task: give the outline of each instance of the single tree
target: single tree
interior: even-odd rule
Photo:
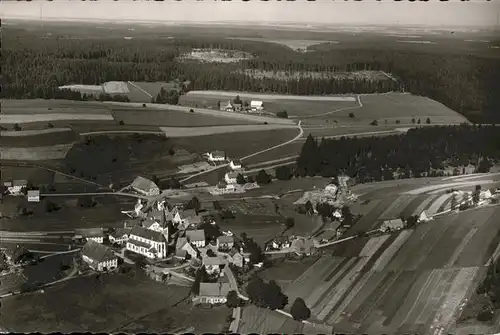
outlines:
[[[237,178],[236,177],[237,184],[242,185],[246,183],[246,181],[244,177],[241,173],[238,173]]]
[[[54,125],[50,122],[47,124],[48,128],[54,128]]]
[[[242,305],[242,302],[237,293],[235,290],[232,290],[228,292],[227,297],[226,306],[230,308],[234,308],[239,307]]]
[[[370,125],[375,126],[377,126],[378,125],[378,121],[377,120],[373,120],[370,124]]]
[[[420,117],[417,122],[417,124],[421,124],[421,122]]]
[[[20,131],[22,129],[20,125],[16,123],[15,125],[14,123],[13,130],[16,131]]]
[[[190,109],[189,111],[190,113],[194,113],[194,109]]]
[[[309,319],[309,318],[311,314],[310,310],[305,303],[305,302],[302,298],[298,297],[294,302],[291,308],[291,314],[294,320],[301,321]]]
[[[218,211],[222,210],[222,206],[220,204],[216,199],[214,202],[213,200],[213,206],[214,210]]]
[[[267,307],[272,310],[281,309],[287,305],[288,301],[288,297],[282,293],[281,289],[274,280],[272,280],[264,286],[264,292],[265,296],[264,296],[266,308]]]
[[[349,117],[351,118],[355,118],[355,114],[351,112],[350,114],[349,112]]]
[[[431,119],[428,117],[427,116],[426,123],[427,124],[431,124]]]
[[[270,176],[266,173],[264,169],[261,169],[258,173],[256,177],[256,182],[259,184],[269,184],[271,180]]]
[[[396,120],[395,122],[396,124],[400,124],[400,120]]]
[[[313,214],[314,213],[314,209],[312,204],[310,200],[308,200],[305,204],[305,208],[307,213],[309,214]]]
[[[414,118],[412,118],[411,121],[412,124],[415,124],[416,123],[416,119]]]
[[[79,207],[86,208],[94,207],[95,203],[92,197],[86,196],[81,196],[83,197],[79,197],[77,203]]]
[[[295,223],[294,218],[290,217],[287,217],[285,220],[285,225],[287,229],[289,229],[293,227]]]
[[[288,118],[288,115],[286,110],[282,110],[284,111],[280,111],[276,113],[276,116],[282,118]]]
[[[241,100],[239,95],[237,95],[233,101],[235,104],[242,104],[242,100]]]
[[[276,168],[275,173],[277,179],[280,180],[290,180],[292,176],[292,173],[289,167],[287,166],[280,166]]]

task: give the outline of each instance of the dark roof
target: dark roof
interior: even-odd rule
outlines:
[[[217,238],[217,241],[220,243],[234,243],[234,238],[235,237],[231,236],[222,235]]]
[[[198,229],[200,230],[192,230],[186,231],[186,236],[187,238],[190,242],[195,241],[204,241],[205,239],[205,234],[204,230]]]
[[[134,182],[130,185],[134,188],[139,189],[143,191],[148,192],[153,188],[158,188],[158,186],[152,181],[143,177],[139,176],[133,181]]]
[[[150,217],[161,224],[165,222],[165,212],[162,210],[158,210],[157,208],[153,208],[150,214]]]
[[[224,157],[226,156],[224,151],[216,150],[217,151],[213,151],[211,152],[212,156],[217,157]]]
[[[162,233],[151,230],[141,227],[134,227],[130,233],[130,235],[133,235],[138,236],[144,238],[148,240],[159,242],[165,242],[165,239]]]
[[[131,230],[131,228],[118,228],[116,229],[109,235],[115,238],[120,238],[126,235],[130,234]]]
[[[13,182],[13,186],[27,186],[27,181],[25,180],[14,180]]]
[[[82,249],[82,254],[99,263],[105,261],[113,259],[117,257],[111,249],[99,243],[89,240]]]
[[[218,283],[200,283],[199,295],[202,296],[225,297],[228,293],[230,291],[230,287],[229,283],[224,283],[220,282]]]
[[[130,239],[130,237],[127,242],[135,245],[139,247],[143,247],[147,249],[151,248],[151,245],[145,242],[139,241],[134,239]]]
[[[237,178],[238,174],[237,172],[228,172],[227,174],[228,178]]]

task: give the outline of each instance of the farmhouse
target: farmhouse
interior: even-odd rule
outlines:
[[[162,233],[146,229],[142,227],[134,227],[130,233],[129,238],[127,242],[126,249],[131,251],[145,256],[149,258],[165,258],[167,254],[167,242],[165,237]]]
[[[261,101],[251,101],[250,106],[252,111],[256,112],[264,110],[263,109],[263,102]]]
[[[384,221],[379,229],[383,232],[391,231],[395,231],[400,230],[404,228],[404,222],[400,219],[392,219],[394,220],[390,220]]]
[[[233,248],[234,244],[234,238],[233,236],[229,236],[223,235],[224,236],[219,236],[217,239],[217,249],[220,250],[230,250]]]
[[[233,170],[238,170],[242,168],[242,164],[240,160],[231,160],[230,164],[230,168]]]
[[[149,196],[159,195],[160,194],[160,190],[158,186],[152,181],[140,176],[138,176],[133,182],[131,185],[132,189],[133,189],[137,192],[144,195]]]
[[[183,259],[185,259],[189,254],[191,258],[197,258],[197,251],[192,247],[190,243],[188,243],[187,238],[183,237],[179,237],[177,240],[176,245],[175,257]]]
[[[230,100],[229,102],[228,100],[227,104],[220,104],[220,110],[223,111],[229,112],[233,112],[236,110]]]
[[[291,247],[296,254],[299,255],[304,255],[308,256],[314,253],[315,251],[314,242],[312,239],[308,238],[309,239],[302,238],[298,238],[292,242],[292,246]]]
[[[291,244],[287,236],[279,236],[272,240],[272,248],[280,250],[281,249],[290,248]]]
[[[461,174],[473,174],[475,172],[476,168],[475,166],[469,163],[469,164],[463,167],[461,172],[463,173]]]
[[[24,190],[26,189],[27,185],[28,184],[26,180],[15,180],[12,182],[5,182],[4,185],[5,186],[7,187],[9,193],[14,196],[21,195]]]
[[[208,160],[214,162],[221,162],[226,160],[226,155],[224,151],[213,151],[208,154]]]
[[[114,244],[116,244],[115,243],[120,245],[127,242],[128,238],[129,235],[132,229],[130,228],[116,228],[108,237],[110,242]]]
[[[190,243],[194,245],[199,248],[205,247],[205,243],[206,239],[204,230],[200,229],[198,230],[190,230],[186,231],[186,237],[189,243]]]
[[[207,273],[207,274],[212,275],[219,274],[221,270],[221,266],[225,265],[226,263],[225,259],[219,256],[213,257],[206,256],[202,258],[202,262],[204,266]]]
[[[101,244],[95,242],[91,240],[89,240],[82,249],[82,259],[88,264],[90,268],[96,271],[104,271],[111,270],[115,269],[118,265],[118,259],[114,252],[109,248]]]
[[[226,303],[227,299],[227,295],[230,291],[230,287],[229,283],[225,282],[220,282],[216,283],[200,283],[199,295],[197,299],[200,303],[217,304],[222,304]]]
[[[86,229],[76,229],[75,232],[75,237],[78,238],[84,238],[88,241],[91,240],[98,243],[103,243],[104,239],[104,233],[103,228],[88,228]]]
[[[226,183],[230,184],[234,184],[238,181],[237,180],[238,173],[234,172],[229,172],[225,174],[224,179]]]
[[[321,233],[316,236],[316,238],[320,243],[324,243],[328,242],[334,238],[338,237],[337,236],[337,229],[335,228],[330,228],[323,230]]]
[[[236,190],[236,186],[235,188],[234,184],[228,184],[224,181],[220,181],[217,185],[217,186],[213,188],[210,192],[211,194],[216,195],[223,194],[234,193]]]
[[[27,192],[28,202],[39,202],[40,200],[40,191],[38,190],[30,190]]]
[[[172,219],[173,223],[177,224],[177,228],[180,230],[184,230],[188,228],[193,225],[197,225],[201,223],[202,218],[198,215],[194,209],[188,209],[190,210],[176,211],[175,214]]]
[[[244,258],[242,254],[235,248],[234,248],[229,252],[229,256],[230,256],[228,260],[234,265],[238,267],[243,267],[244,263]]]

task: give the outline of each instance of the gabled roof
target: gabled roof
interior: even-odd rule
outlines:
[[[229,236],[224,235],[217,237],[217,241],[220,243],[234,243],[234,238],[233,236]]]
[[[82,254],[99,263],[105,261],[111,260],[117,257],[111,249],[106,246],[96,242],[89,240],[82,249]]]
[[[131,186],[136,189],[139,189],[143,191],[148,192],[153,188],[158,188],[158,186],[152,181],[141,176],[139,176],[132,182]]]
[[[121,238],[125,235],[129,235],[132,229],[130,228],[118,228],[116,229],[109,235],[115,238]]]
[[[13,182],[13,186],[20,186],[22,187],[27,186],[27,180],[14,180]]]
[[[242,164],[241,160],[237,159],[233,160],[232,161],[233,165],[241,165]]]
[[[202,283],[204,282],[200,283],[199,295],[201,296],[218,297],[226,297],[229,291],[230,291],[230,287],[229,283],[225,282],[213,283]]]
[[[225,174],[227,175],[226,176],[229,178],[237,178],[238,174],[237,172],[229,172]]]
[[[224,259],[223,258],[218,256],[214,257],[204,256],[206,257],[203,257],[202,261],[204,265],[222,265],[226,263]]]
[[[192,217],[197,215],[195,210],[193,209],[187,209],[185,210],[179,211],[179,214],[181,218],[183,218]]]
[[[40,196],[40,191],[38,190],[28,190],[27,195],[29,197],[35,197]]]
[[[165,242],[165,238],[162,233],[151,230],[141,227],[134,227],[130,233],[130,235],[133,235],[144,238],[151,241],[160,242]]]
[[[226,156],[224,151],[216,150],[217,151],[212,151],[211,154],[213,157],[224,157]]]
[[[161,224],[163,224],[165,221],[165,212],[162,210],[158,210],[157,208],[153,208],[149,216],[150,217],[154,220]]]
[[[184,245],[188,243],[187,239],[184,237],[179,237],[177,240],[176,245],[176,249],[181,249]]]
[[[186,237],[190,242],[197,241],[205,241],[205,234],[204,230],[200,229],[198,230],[190,230],[186,231]]]
[[[288,243],[289,241],[289,240],[288,236],[277,236],[273,241],[277,243]]]

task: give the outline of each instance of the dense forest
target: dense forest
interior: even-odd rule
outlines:
[[[406,178],[438,175],[443,173],[443,169],[449,166],[454,167],[465,166],[469,164],[475,165],[478,172],[488,172],[493,163],[500,161],[500,129],[496,126],[479,126],[464,125],[460,126],[424,127],[409,130],[406,134],[382,137],[360,138],[323,139],[318,142],[310,135],[303,146],[297,161],[296,175],[301,176],[310,176],[319,175],[327,177],[335,176],[341,173],[346,173],[350,176],[355,176],[359,182],[378,181],[392,179],[399,177]]]
[[[49,35],[10,28],[3,33],[1,63],[3,72],[0,98],[64,98],[76,100],[81,99],[72,93],[58,90],[58,86],[69,84],[99,84],[109,81],[168,81],[175,79],[190,81],[189,90],[230,90],[280,93],[285,94],[317,95],[341,93],[370,93],[402,90],[434,99],[463,114],[476,123],[492,123],[500,120],[499,85],[500,65],[497,60],[468,55],[426,53],[422,52],[359,48],[339,49],[327,44],[309,47],[308,52],[297,52],[283,45],[245,40],[230,40],[205,37],[201,38],[189,37],[170,39],[137,39],[127,40],[116,38],[73,38],[55,34]],[[252,55],[252,58],[233,63],[201,63],[177,58],[196,48],[240,50]],[[364,78],[355,80],[340,76],[315,76],[310,73],[352,72],[362,70],[379,70],[391,74],[394,78],[378,79]],[[287,77],[258,78],[251,75],[252,71],[300,73],[304,75]]]

